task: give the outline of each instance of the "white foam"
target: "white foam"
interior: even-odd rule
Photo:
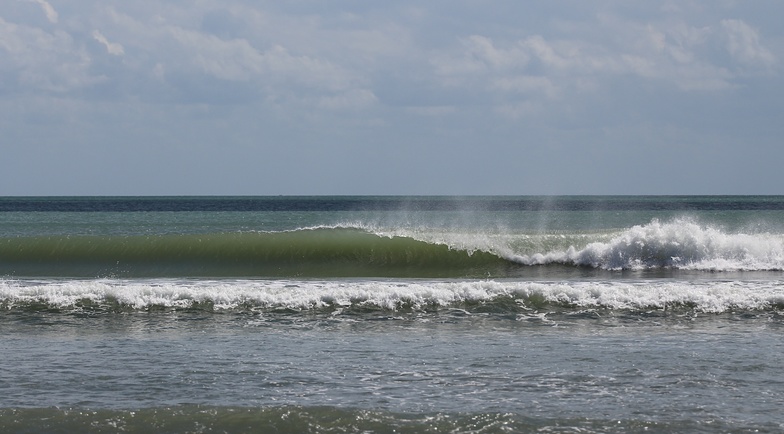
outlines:
[[[612,236],[602,234],[538,235],[482,236],[478,234],[455,236],[453,240],[445,238],[440,241],[453,247],[469,250],[480,250],[492,252],[513,261],[526,265],[560,264],[592,267],[610,270],[664,268],[713,271],[784,271],[784,235],[767,233],[743,234],[726,233],[719,229],[701,225],[688,219],[678,219],[665,223],[654,220],[650,224],[633,226]],[[519,251],[530,247],[539,248],[565,239],[585,243],[560,249],[537,251]],[[521,242],[527,237],[539,240],[536,242]]]
[[[14,281],[0,281],[0,304],[8,308],[37,302],[63,308],[82,306],[86,301],[97,304],[115,302],[134,309],[143,309],[155,306],[186,308],[198,303],[210,303],[217,309],[281,309],[310,310],[328,307],[367,307],[376,309],[397,310],[403,308],[450,307],[461,303],[486,302],[503,297],[515,299],[523,306],[530,305],[533,298],[551,303],[581,308],[638,309],[664,309],[676,305],[685,305],[704,312],[725,312],[736,309],[753,310],[776,308],[784,303],[783,280],[752,280],[718,281],[704,279],[692,281],[665,280],[637,281],[626,280],[537,282],[513,281],[344,281],[240,280],[188,281],[165,280],[147,281],[100,280],[36,282]]]

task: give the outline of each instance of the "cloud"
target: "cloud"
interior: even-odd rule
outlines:
[[[783,8],[771,0],[756,2],[668,1],[664,4],[614,1],[596,2],[501,2],[491,9],[474,1],[433,2],[258,2],[250,0],[50,2],[46,0],[0,0],[0,103],[10,115],[0,121],[4,134],[17,139],[19,154],[35,157],[32,146],[72,147],[67,155],[91,155],[90,165],[110,167],[121,160],[116,152],[95,153],[122,142],[139,164],[154,160],[163,166],[184,167],[175,157],[151,157],[144,153],[164,145],[186,151],[198,145],[201,152],[187,152],[193,162],[211,168],[223,158],[226,168],[214,170],[216,178],[229,180],[238,172],[228,160],[250,165],[263,162],[265,170],[247,170],[244,190],[234,190],[227,180],[225,191],[259,192],[255,186],[280,185],[275,181],[300,170],[302,193],[316,183],[321,192],[352,192],[333,187],[330,167],[365,168],[368,173],[414,173],[411,188],[387,192],[418,193],[414,178],[423,185],[455,185],[445,192],[489,192],[479,177],[468,181],[445,168],[443,156],[448,155],[459,165],[477,169],[513,195],[535,191],[519,182],[520,173],[563,174],[562,185],[579,185],[587,169],[601,175],[656,154],[662,163],[681,155],[672,143],[689,148],[689,155],[721,155],[711,148],[717,142],[759,146],[756,153],[739,150],[733,155],[780,156],[781,71],[777,61],[784,53],[784,39],[776,18]],[[734,182],[723,173],[713,176],[693,175],[714,184],[717,193]],[[599,156],[587,167],[581,149]],[[160,185],[178,181],[162,172]],[[302,159],[310,159],[312,170],[302,170]],[[71,168],[50,179],[67,179]],[[657,186],[658,177],[639,180]],[[416,159],[398,157],[406,152],[418,155]],[[323,184],[309,173],[321,171]],[[377,175],[378,185],[393,182]],[[50,167],[65,167],[50,157]],[[61,129],[40,128],[42,121]],[[622,127],[624,135],[607,134]],[[762,143],[775,143],[762,153]],[[423,170],[411,169],[413,159]]]
[[[177,57],[160,56],[162,62],[167,63],[167,69],[176,69],[183,73],[196,69],[219,80],[245,83],[251,89],[262,89],[268,98],[272,98],[278,102],[285,101],[293,102],[317,99],[317,106],[325,108],[333,108],[366,105],[376,100],[369,90],[356,86],[356,80],[349,72],[330,62],[304,55],[295,55],[279,44],[263,51],[254,46],[247,39],[235,39],[225,40],[209,34],[173,27],[168,29],[174,39],[179,45]],[[170,82],[172,86],[177,86],[177,82]]]
[[[93,38],[100,43],[106,47],[108,53],[116,56],[120,56],[124,54],[124,49],[122,45],[117,43],[113,43],[109,42],[103,34],[99,30],[94,30],[92,34]]]
[[[736,60],[746,65],[767,67],[771,67],[776,61],[775,56],[767,49],[761,45],[760,41],[759,32],[741,20],[733,19],[721,20],[721,25],[727,36],[727,50]]]
[[[524,110],[513,109],[514,113],[534,113],[532,99],[556,101],[576,93],[610,90],[614,80],[632,78],[641,82],[691,92],[714,92],[735,88],[738,80],[749,67],[769,67],[775,63],[774,55],[761,44],[758,32],[740,20],[720,20],[714,27],[688,25],[682,20],[668,20],[640,22],[601,13],[593,26],[603,28],[599,34],[591,30],[589,22],[565,27],[581,37],[549,37],[536,33],[515,40],[478,34],[459,39],[457,50],[433,58],[432,65],[444,86],[480,88],[500,101],[501,112],[508,113],[512,95],[518,95],[521,102],[525,100]],[[727,62],[712,49],[724,40],[734,62]],[[610,39],[605,38],[607,34],[615,35]]]
[[[72,91],[100,81],[100,77],[94,76],[90,71],[91,58],[84,48],[77,43],[70,34],[60,30],[49,32],[35,27],[14,24],[0,18],[0,51],[6,51],[0,58],[0,72],[7,83],[14,83],[13,91],[20,92],[32,90],[61,93]]]
[[[36,3],[40,5],[49,22],[54,23],[58,23],[59,15],[55,9],[45,0],[26,0],[32,3]]]
[[[659,23],[633,26],[629,33],[637,36],[627,38],[627,45],[622,46],[619,57],[619,74],[632,74],[644,79],[672,86],[685,91],[719,91],[733,88],[736,75],[729,68],[705,53],[709,39],[715,36],[710,28],[699,28],[685,25],[681,23]]]
[[[111,44],[99,32],[92,35],[113,54],[126,53],[123,63],[128,70],[165,86],[168,90],[167,95],[187,101],[216,102],[220,104],[256,101],[278,106],[282,104],[303,104],[308,107],[329,109],[351,106],[366,106],[376,100],[365,79],[326,53],[305,54],[298,46],[290,48],[285,45],[288,41],[254,33],[255,26],[246,25],[234,19],[234,8],[218,15],[212,14],[206,26],[196,26],[188,20],[155,15],[146,19],[107,7],[101,18],[112,26],[112,33],[123,41],[123,45]],[[230,33],[220,24],[225,21],[236,24]],[[262,19],[251,13],[245,13],[252,20]]]
[[[245,39],[224,40],[212,35],[184,29],[179,27],[172,26],[167,29],[182,51],[180,57],[168,61],[173,64],[172,60],[188,62],[205,73],[220,79],[234,81],[247,81],[253,76],[262,72],[265,68],[265,58]]]
[[[154,3],[104,5],[98,1],[90,14],[70,17],[68,29],[46,29],[7,22],[5,33],[17,33],[6,45],[18,43],[19,32],[27,32],[29,38],[11,59],[6,59],[6,71],[15,68],[41,89],[66,89],[98,83],[108,75],[126,92],[158,95],[163,84],[172,96],[213,89],[194,99],[205,103],[222,92],[247,96],[233,100],[301,104],[312,108],[361,107],[386,103],[406,107],[458,107],[457,102],[489,103],[505,109],[525,103],[525,114],[549,103],[558,104],[581,94],[611,90],[614,80],[631,80],[691,92],[713,92],[733,88],[739,76],[753,68],[771,68],[776,58],[762,43],[759,31],[739,19],[712,19],[695,26],[684,8],[662,8],[645,20],[606,12],[572,16],[571,21],[535,22],[509,28],[482,25],[489,18],[480,14],[468,22],[465,35],[461,27],[441,29],[437,25],[442,16],[422,7],[413,15],[410,7],[368,8],[348,12],[338,8],[318,8],[318,13],[304,13],[296,7],[265,7],[240,0],[227,3],[208,1],[193,9],[174,2],[166,5]],[[41,6],[50,21],[56,21],[59,15],[46,0],[26,0]],[[67,74],[59,79],[44,64],[57,62]],[[100,52],[83,43],[85,33],[104,48]],[[453,20],[471,8],[461,3],[448,19]],[[724,60],[711,51],[717,45],[726,46]],[[104,54],[123,58],[119,61],[108,61]],[[110,29],[112,41],[99,29]],[[407,102],[394,94],[410,95]],[[390,83],[400,90],[383,88]]]

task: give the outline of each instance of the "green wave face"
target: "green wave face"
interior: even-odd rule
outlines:
[[[184,406],[158,407],[133,410],[102,410],[42,408],[0,409],[0,429],[4,432],[50,432],[59,433],[82,432],[116,432],[145,433],[153,430],[159,432],[255,432],[278,433],[388,432],[411,433],[434,432],[484,432],[491,433],[553,431],[577,431],[589,433],[623,432],[641,432],[650,429],[657,432],[690,431],[700,427],[699,423],[686,421],[672,423],[637,420],[619,420],[572,418],[531,418],[509,413],[462,413],[458,414],[438,413],[429,414],[397,413],[376,410],[344,409],[335,407],[291,406],[255,408],[186,405]],[[731,431],[731,427],[718,422],[714,426],[720,431]]]
[[[308,229],[289,232],[265,233],[228,233],[196,235],[127,236],[25,237],[0,240],[0,274],[11,276],[109,277],[427,277],[476,277],[503,276],[518,266],[490,253],[450,249],[447,245],[433,244],[404,237],[384,237],[353,229]]]

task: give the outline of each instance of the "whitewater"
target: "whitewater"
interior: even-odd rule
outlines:
[[[178,280],[146,282],[101,279],[85,281],[76,280],[37,282],[12,280],[0,282],[0,307],[10,309],[44,305],[54,309],[77,311],[108,311],[128,309],[146,310],[154,308],[194,309],[259,312],[289,309],[300,311],[334,312],[349,309],[373,310],[378,312],[417,311],[441,308],[460,308],[468,311],[477,310],[494,303],[498,312],[521,313],[544,308],[622,310],[639,311],[687,308],[693,311],[719,313],[740,310],[755,311],[778,310],[784,307],[783,280],[743,280],[701,279],[693,281],[673,282],[666,280],[614,280],[513,282],[503,281],[453,282],[407,281],[363,281],[347,283],[342,281],[284,280],[182,281]]]

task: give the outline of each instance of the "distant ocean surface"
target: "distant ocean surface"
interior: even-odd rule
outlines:
[[[0,432],[265,432],[272,433],[343,432],[784,432],[784,196],[464,197],[4,197],[0,207]]]

